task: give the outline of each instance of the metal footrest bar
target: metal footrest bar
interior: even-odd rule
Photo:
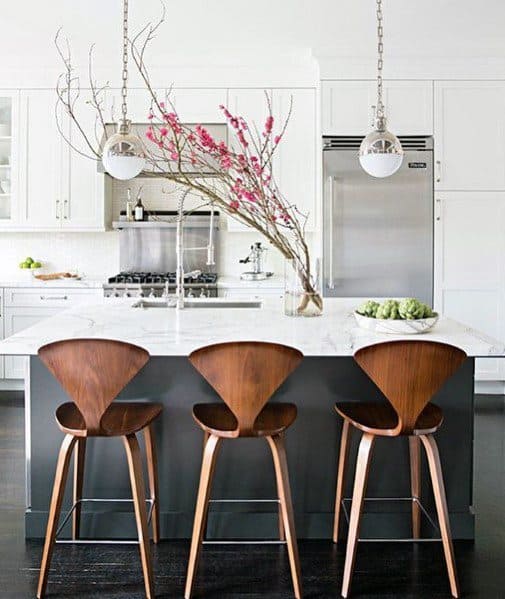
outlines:
[[[404,502],[417,503],[430,524],[433,528],[435,530],[440,534],[440,530],[438,525],[434,521],[418,497],[369,497],[364,499],[365,502],[392,502],[397,501]],[[403,538],[364,538],[360,537],[357,541],[362,542],[438,542],[442,541],[441,537],[437,537],[429,538],[430,537],[416,538],[411,537]],[[346,504],[352,504],[352,498],[342,498],[341,504],[344,515],[349,525],[350,515]]]
[[[256,539],[236,540],[232,539],[228,540],[209,540],[204,538],[201,543],[204,545],[286,545],[286,541],[279,539]],[[275,503],[280,504],[280,499],[210,499],[207,503],[257,503],[255,504],[264,503]]]
[[[73,503],[70,509],[65,515],[57,530],[55,542],[59,544],[139,544],[139,540],[106,539],[58,539],[58,537],[74,511],[78,504],[89,503],[133,503],[133,499],[113,498],[82,498]],[[145,500],[149,507],[147,518],[148,524],[150,524],[154,505],[154,500],[150,499]]]

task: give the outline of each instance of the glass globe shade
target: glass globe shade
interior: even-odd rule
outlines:
[[[403,159],[403,150],[400,142],[396,136],[387,130],[374,130],[364,138],[360,146],[359,155],[359,160],[362,167],[367,173],[374,177],[381,178],[387,177],[393,175],[401,166]]]
[[[105,171],[115,179],[126,180],[133,178],[139,174],[143,169],[145,165],[145,160],[144,153],[141,141],[136,135],[118,132],[112,135],[106,142],[103,149],[102,161]]]

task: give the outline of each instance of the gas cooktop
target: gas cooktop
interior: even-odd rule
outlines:
[[[122,272],[108,279],[108,284],[163,284],[167,283],[175,285],[176,281],[176,272],[161,273],[143,272]],[[186,273],[184,279],[185,284],[210,285],[216,284],[218,276],[217,273],[208,273],[197,271]]]
[[[105,297],[160,297],[168,287],[168,293],[174,293],[176,286],[176,272],[161,273],[157,272],[140,272],[126,271],[109,278],[103,286]],[[192,297],[217,297],[217,273],[210,273],[197,270],[185,273],[184,280],[185,295]]]

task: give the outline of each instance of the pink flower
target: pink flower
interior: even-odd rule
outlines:
[[[232,210],[237,210],[239,207],[239,201],[237,200],[232,200],[230,203],[230,208],[234,209]]]
[[[154,139],[153,131],[150,129],[148,129],[145,134],[147,138],[151,141],[155,140]]]
[[[221,160],[221,167],[225,169],[228,169],[232,167],[232,161],[230,157],[228,156],[223,156]]]
[[[160,128],[160,135],[163,137],[167,136],[168,132],[168,129],[164,127]]]
[[[179,154],[176,152],[171,152],[170,157],[173,160],[178,160],[179,158]]]
[[[276,135],[274,138],[274,143],[275,145],[279,144],[280,140],[281,142],[282,136],[280,135]]]
[[[246,148],[248,147],[248,143],[246,140],[242,130],[239,130],[237,134],[237,136],[240,142],[244,148]]]
[[[220,105],[219,107],[223,112],[225,116],[227,119],[231,119],[232,117],[231,113],[229,111],[224,105]]]
[[[268,136],[272,131],[274,121],[274,119],[272,115],[269,115],[266,120],[265,125],[265,132]]]
[[[150,112],[147,117],[150,121],[151,120],[154,118],[154,114],[151,112]]]
[[[238,129],[239,127],[239,122],[237,118],[235,117],[231,117],[230,119],[230,123],[234,129]]]
[[[160,108],[164,109],[165,107],[165,102],[160,102],[159,104]]]
[[[159,148],[163,148],[164,146],[163,142],[162,141],[158,141],[160,142],[157,142],[157,144]]]

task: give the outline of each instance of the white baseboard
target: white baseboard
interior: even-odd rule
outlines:
[[[0,391],[15,391],[24,390],[24,379],[5,379],[0,381]]]
[[[475,381],[475,393],[486,394],[495,394],[500,395],[505,394],[505,381]]]

